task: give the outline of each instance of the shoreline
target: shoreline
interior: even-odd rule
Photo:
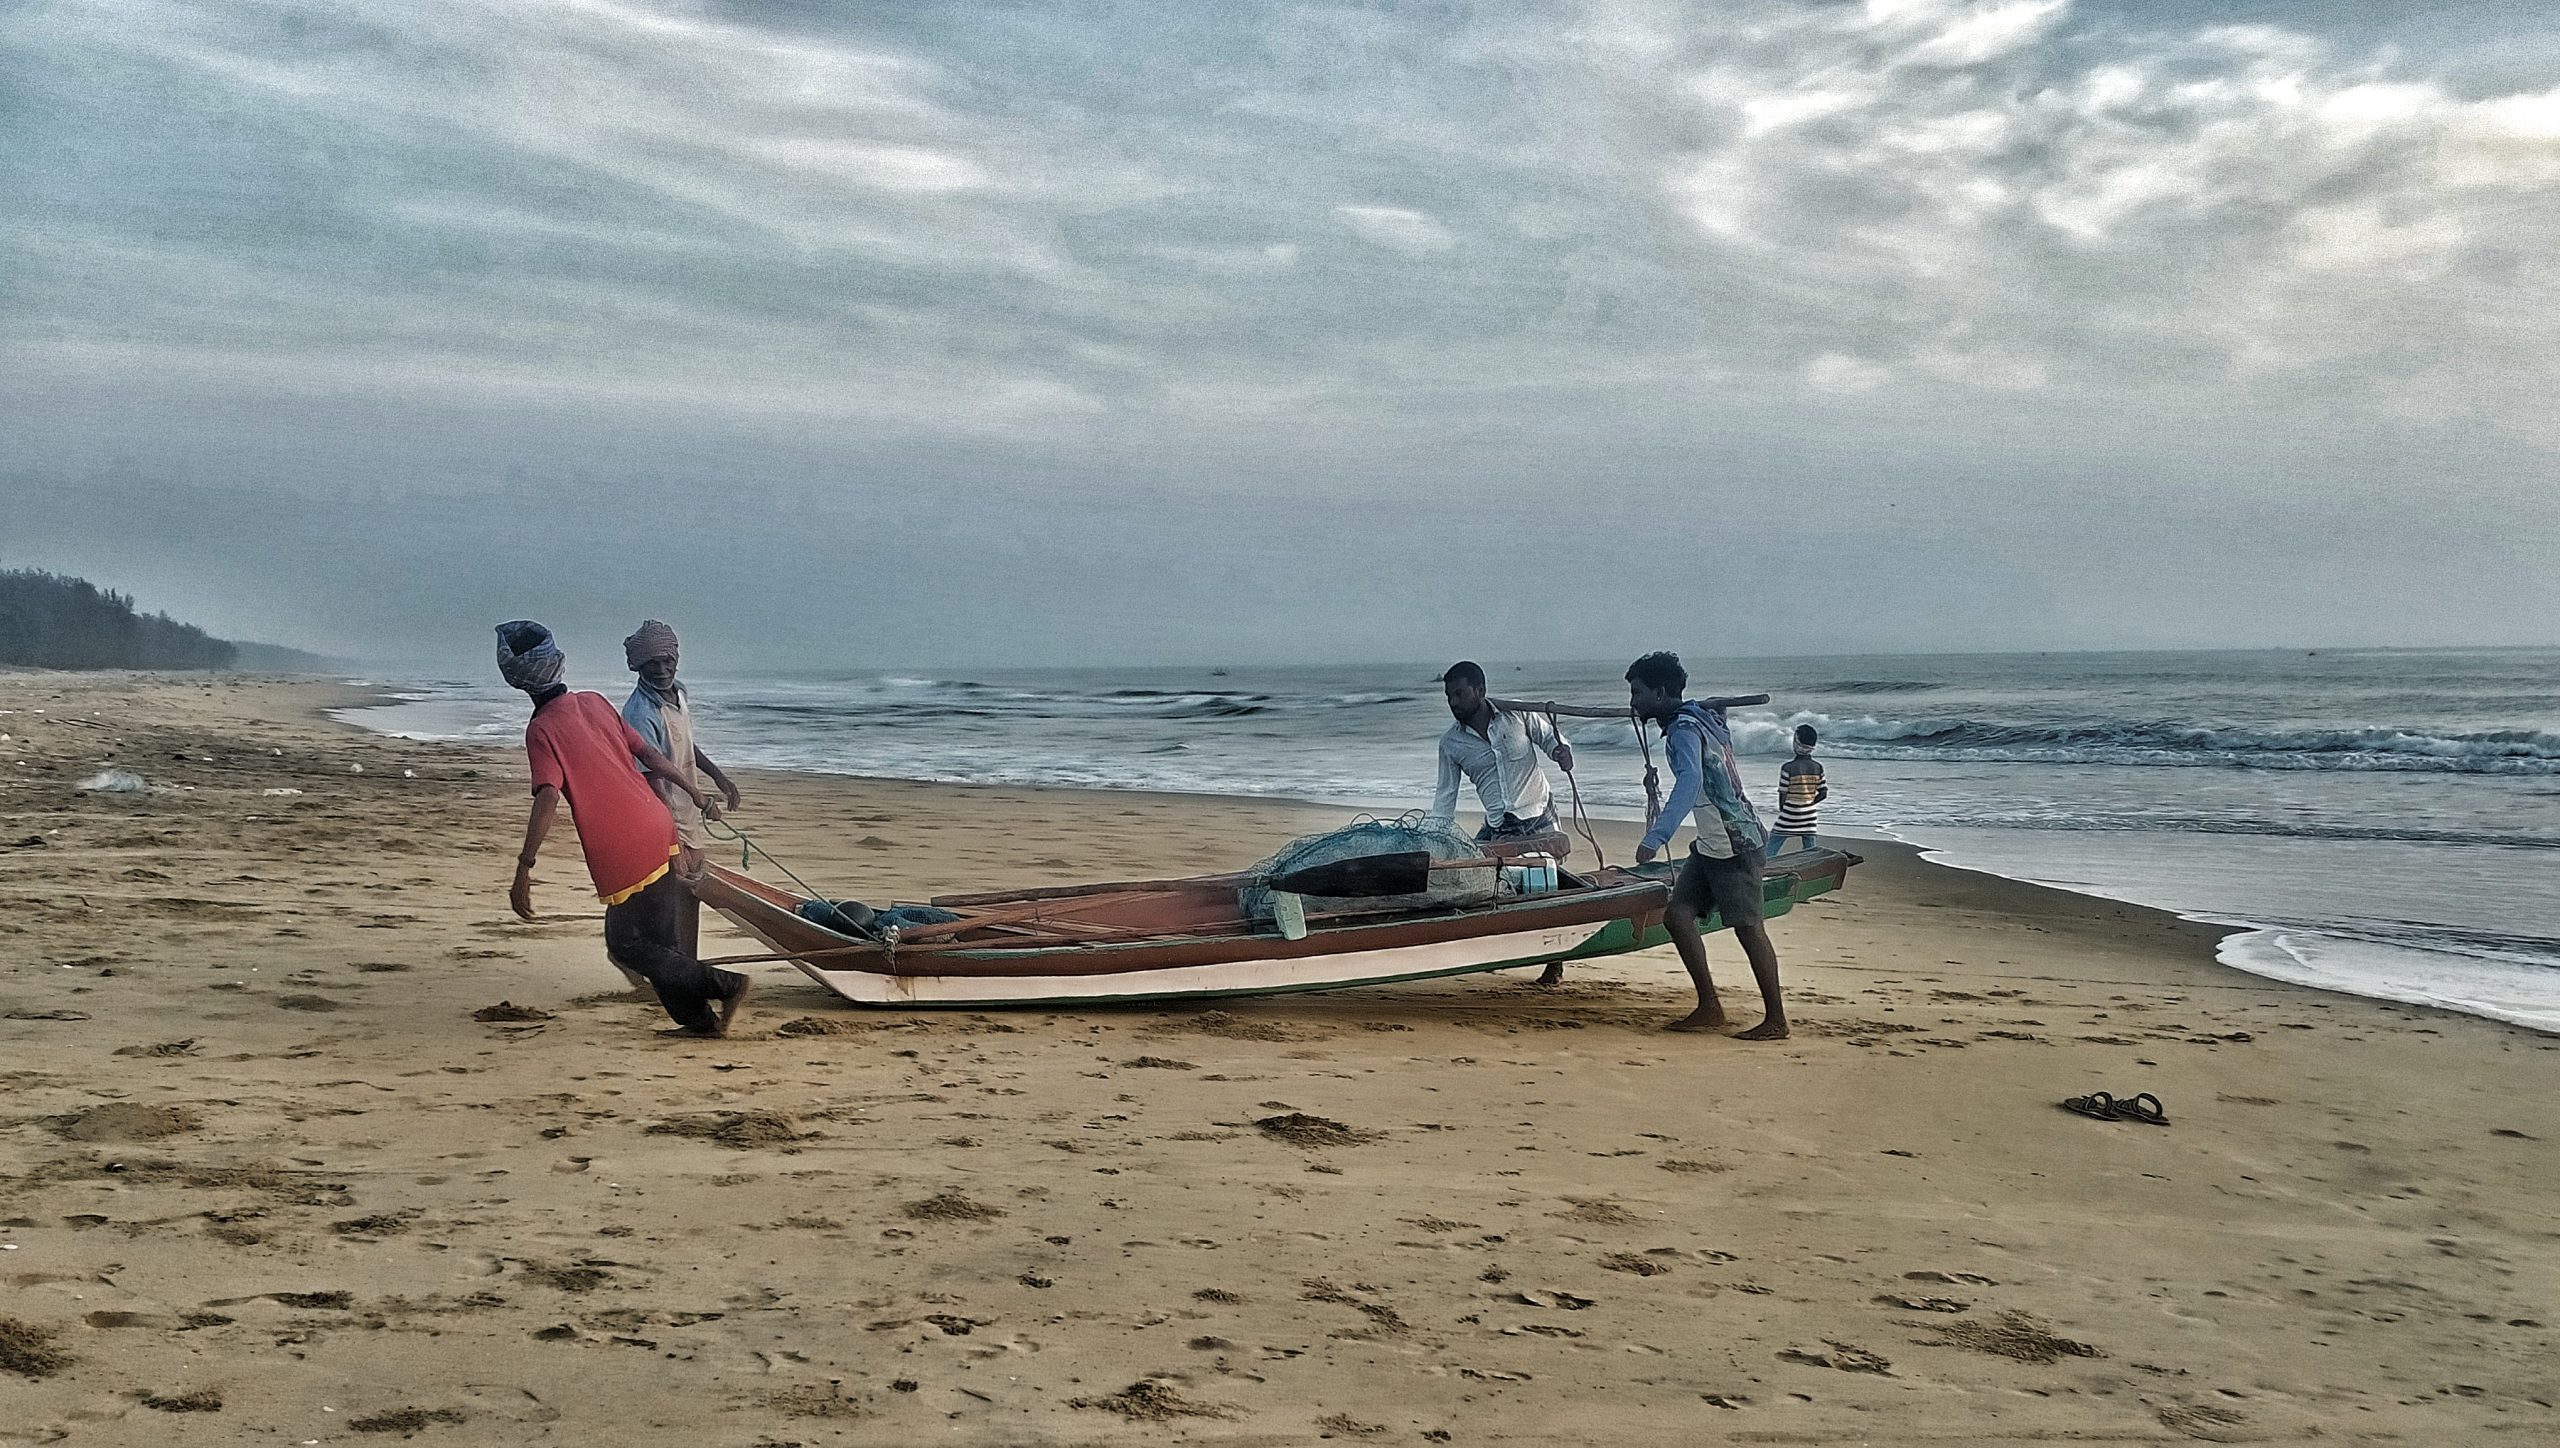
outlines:
[[[2457,1005],[2423,993],[2362,994],[2306,968],[2289,971],[2253,968],[2240,957],[2260,958],[2283,929],[2259,922],[2170,908],[2087,889],[2054,884],[1958,860],[1944,847],[1906,838],[1891,829],[1833,829],[1825,838],[1852,843],[1870,854],[1907,849],[1929,866],[1986,877],[2020,889],[2049,891],[2087,901],[2147,911],[2203,929],[2201,949],[2220,967],[2254,980],[2486,1019],[2547,1034],[2560,1030],[2480,1003]],[[1221,806],[1270,806],[1387,815],[1387,806],[1351,798],[1207,793],[1069,785],[995,785],[801,768],[750,767],[732,771],[742,779],[755,776],[812,781],[833,780],[960,790],[1016,789],[1037,795],[1056,794],[1159,800],[1193,800]],[[372,738],[401,738],[339,716],[344,712],[400,698],[388,685],[349,685],[360,697],[314,707],[314,719]],[[1634,821],[1606,814],[1591,815],[1594,835],[1620,837],[1614,847],[1621,856],[1629,852]],[[505,745],[445,740],[432,742],[504,752]]]
[[[2287,927],[2161,906],[2081,888],[2049,883],[1950,858],[1946,850],[1882,829],[1864,833],[1835,831],[1826,838],[1852,842],[1873,858],[1907,850],[1924,866],[2001,882],[2018,890],[2047,892],[2099,906],[2136,910],[2197,929],[2198,946],[2213,964],[2240,977],[2344,998],[2380,1002],[2457,1017],[2484,1020],[2547,1036],[2560,1036],[2560,1028],[2481,1001],[2447,1004],[2440,996],[2416,989],[2392,990],[2388,982],[2356,981],[2373,986],[2375,994],[2351,989],[2337,975],[2300,962],[2279,941]],[[869,786],[966,792],[1015,791],[1034,795],[1199,803],[1215,807],[1276,809],[1304,813],[1312,821],[1324,810],[1377,813],[1382,807],[1356,800],[1277,795],[1236,795],[1069,785],[982,784],[807,769],[753,766],[731,771],[740,779],[762,778],[820,788],[827,780]],[[339,717],[341,712],[402,701],[394,685],[342,676],[234,673],[206,676],[233,684],[328,694],[301,701],[299,716],[306,721],[356,738],[398,741],[498,756],[514,753],[508,744],[459,740],[410,740]],[[183,683],[196,676],[144,671],[17,671],[18,677]],[[1631,854],[1636,822],[1593,814],[1592,827],[1617,859]],[[1240,859],[1205,867],[1224,870],[1251,863]],[[2266,968],[2255,968],[2234,957],[2246,954]],[[2283,961],[2267,960],[2269,952],[2283,954]],[[1268,842],[1275,850],[1286,838]],[[1576,835],[1576,852],[1586,847]]]
[[[793,1442],[1650,1443],[1720,1435],[1785,1442],[2476,1440],[2560,1413],[2560,1219],[2534,1104],[2560,1085],[2560,1047],[2521,1028],[2269,983],[2213,963],[2210,926],[1874,848],[1847,884],[1774,922],[1795,1036],[1771,1045],[1664,1033],[1692,998],[1667,949],[1576,965],[1553,990],[1511,973],[1187,1007],[931,1012],[851,1008],[793,969],[761,966],[746,1019],[728,1040],[676,1041],[603,960],[593,900],[566,838],[544,854],[533,925],[505,910],[523,772],[484,748],[408,743],[311,717],[325,686],[0,677],[0,753],[0,1031],[15,1111],[0,1119],[1,1373],[12,1407],[0,1444],[357,1442],[373,1427],[459,1441]],[[866,897],[1151,874],[1258,853],[1339,813],[1271,802],[754,773],[749,825],[802,872]],[[2074,1116],[2055,1103],[2090,1089],[2160,1097],[2167,1128]],[[1717,975],[1747,1019],[1748,978],[1729,943],[1709,943]],[[149,793],[81,792],[103,766],[143,773]]]

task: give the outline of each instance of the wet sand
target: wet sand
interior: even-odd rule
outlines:
[[[1845,890],[1773,924],[1798,1015],[1794,1040],[1759,1046],[1661,1032],[1690,1002],[1668,950],[1577,968],[1552,991],[1510,975],[1197,1008],[920,1014],[860,1012],[775,965],[731,1040],[678,1041],[608,965],[568,832],[547,849],[530,926],[503,899],[525,803],[520,756],[367,737],[319,718],[333,685],[0,674],[0,1274],[0,1444],[474,1443],[1415,1443],[2548,1442],[2560,1437],[2559,1040],[2486,1021],[2290,988],[2219,968],[2211,930],[2148,911],[1939,868],[1877,845]],[[749,775],[743,824],[805,876],[864,899],[1237,866],[1344,813],[1287,804]],[[2054,1105],[2087,1089],[2159,1094],[2171,1126],[2091,1122]],[[1743,1021],[1749,975],[1724,937],[1710,948]],[[142,774],[153,793],[80,791],[104,767]],[[754,948],[706,920],[706,949]]]

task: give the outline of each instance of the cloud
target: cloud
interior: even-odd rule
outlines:
[[[1457,240],[1436,218],[1420,211],[1394,207],[1345,204],[1334,207],[1334,216],[1352,233],[1370,244],[1413,257],[1448,251]]]
[[[1702,142],[1662,161],[1660,186],[1701,245],[1700,269],[1747,271],[1757,299],[1823,296],[1823,305],[1778,310],[1775,331],[1812,331],[1885,363],[1912,362],[1947,380],[2134,390],[2172,406],[2236,384],[2271,400],[2394,408],[2418,390],[2442,396],[2445,369],[2471,377],[2474,415],[2545,446],[2560,439],[2526,399],[2548,380],[2560,313],[2524,289],[2560,280],[2551,238],[2560,219],[2560,149],[2549,144],[2560,104],[2535,94],[2468,98],[2428,79],[2391,75],[2388,60],[2343,60],[2307,34],[2257,25],[2166,35],[2097,22],[2072,32],[2062,4],[1900,0],[1857,7],[1724,6],[1742,42],[1695,53],[1665,44],[1657,85],[1682,97]],[[1952,352],[2007,358],[1989,369],[1946,365]]]
[[[2220,25],[2208,0],[1496,0],[1474,7],[827,7],[748,0],[517,0],[503,17],[465,0],[46,0],[0,9],[9,145],[0,146],[0,433],[37,480],[132,462],[276,489],[476,487],[612,464],[677,497],[709,475],[792,478],[779,511],[823,505],[876,458],[967,500],[1032,477],[1059,509],[1146,494],[1415,500],[1410,553],[1432,553],[1449,496],[1597,510],[1714,468],[1746,507],[1758,480],[1818,468],[1831,500],[1960,539],[2033,524],[2056,569],[2070,567],[2055,476],[2185,480],[2145,516],[2207,515],[2239,493],[2338,491],[2371,508],[2544,532],[2560,425],[2560,96],[2533,58],[2560,51],[2560,24],[2518,6],[2512,25],[2312,3],[2247,6],[2265,24]],[[1225,568],[1241,545],[1213,532],[1174,542]],[[1936,460],[1948,482],[1923,501],[1890,492]],[[2335,528],[2256,540],[2316,554]],[[1010,497],[973,518],[1047,517]]]
[[[1803,376],[1807,385],[1819,391],[1842,394],[1853,394],[1874,391],[1891,377],[1887,369],[1866,359],[1829,352],[1806,363]]]
[[[813,410],[979,425],[975,396],[1076,396],[1129,419],[1188,410],[1219,386],[1320,410],[1441,407],[1592,376],[1674,397],[1712,371],[1732,402],[1793,396],[1807,356],[1856,356],[1936,388],[2218,406],[2237,385],[2266,405],[2462,412],[2543,446],[2560,322],[2548,305],[2560,199],[2560,91],[2466,94],[2388,57],[2344,55],[2309,32],[2264,25],[2167,30],[2061,0],[1876,0],[1860,5],[1591,0],[1570,14],[1499,4],[1465,20],[1281,6],[1111,33],[1104,17],[1024,14],[976,31],[665,0],[524,0],[500,28],[463,0],[360,0],[326,13],[255,0],[103,0],[16,10],[0,31],[28,85],[0,208],[22,344],[165,352],[271,374],[297,354],[398,378],[481,363],[489,377],[580,371],[593,383]],[[1089,45],[1184,80],[1141,84],[1036,58]],[[1367,248],[1320,247],[1337,227]]]

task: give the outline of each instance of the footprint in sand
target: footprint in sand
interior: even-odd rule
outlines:
[[[117,1048],[113,1055],[161,1059],[181,1057],[193,1054],[197,1046],[197,1038],[184,1038],[179,1040],[146,1045],[133,1045]]]
[[[1647,1219],[1636,1215],[1617,1203],[1609,1200],[1566,1197],[1571,1206],[1567,1211],[1550,1213],[1551,1217],[1587,1225],[1602,1226],[1631,1226],[1647,1224]]]
[[[1605,1269],[1642,1277],[1649,1277],[1667,1274],[1672,1270],[1669,1266],[1646,1255],[1622,1252],[1607,1255],[1599,1259],[1599,1264]]]
[[[1988,1322],[1965,1320],[1925,1325],[1936,1337],[1912,1339],[1920,1346],[1957,1346],[2030,1364],[2050,1364],[2064,1357],[2101,1358],[2107,1354],[2089,1344],[2056,1335],[2031,1316],[2011,1310]]]
[[[1879,1355],[1856,1345],[1825,1339],[1826,1352],[1815,1352],[1799,1349],[1782,1350],[1777,1355],[1781,1361],[1848,1372],[1891,1375],[1891,1362]]]
[[[153,1140],[194,1130],[203,1125],[200,1116],[188,1107],[156,1106],[121,1102],[96,1107],[54,1120],[52,1127],[56,1134],[69,1140],[90,1142],[131,1142]]]
[[[947,1191],[907,1205],[901,1210],[908,1218],[921,1221],[985,1221],[1009,1215],[1006,1210],[975,1201],[956,1191]]]
[[[507,999],[494,1004],[472,1011],[472,1020],[485,1023],[518,1023],[550,1021],[557,1018],[554,1013],[534,1007],[520,1006]]]
[[[467,1420],[460,1410],[447,1408],[427,1409],[404,1407],[358,1417],[349,1421],[348,1426],[353,1432],[364,1434],[397,1434],[406,1438],[433,1424],[459,1424]]]
[[[1962,1300],[1940,1297],[1917,1297],[1884,1292],[1873,1299],[1877,1303],[1909,1310],[1949,1313],[1959,1313],[1969,1310],[1971,1303]]]

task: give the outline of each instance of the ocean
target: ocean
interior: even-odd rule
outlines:
[[[1830,779],[1825,833],[1906,840],[1942,862],[2241,927],[2220,949],[2225,964],[2263,976],[2383,999],[2451,1008],[2560,1033],[2560,650],[2320,650],[1695,659],[1691,695],[1770,693],[1770,706],[1734,711],[1735,739],[1765,817],[1792,727],[1814,724]],[[1390,815],[1428,802],[1438,733],[1449,723],[1431,665],[1324,668],[1145,669],[726,675],[691,671],[705,748],[724,763],[935,781],[1286,797]],[[436,678],[432,669],[385,675],[397,702],[344,712],[347,721],[402,737],[502,741],[520,738],[524,706],[492,678]],[[1567,719],[1582,797],[1595,817],[1642,818],[1641,752],[1626,723]],[[1488,665],[1497,696],[1623,704],[1622,663]],[[1243,864],[1279,843],[1255,839],[1203,868]],[[621,701],[628,675],[573,679]]]

